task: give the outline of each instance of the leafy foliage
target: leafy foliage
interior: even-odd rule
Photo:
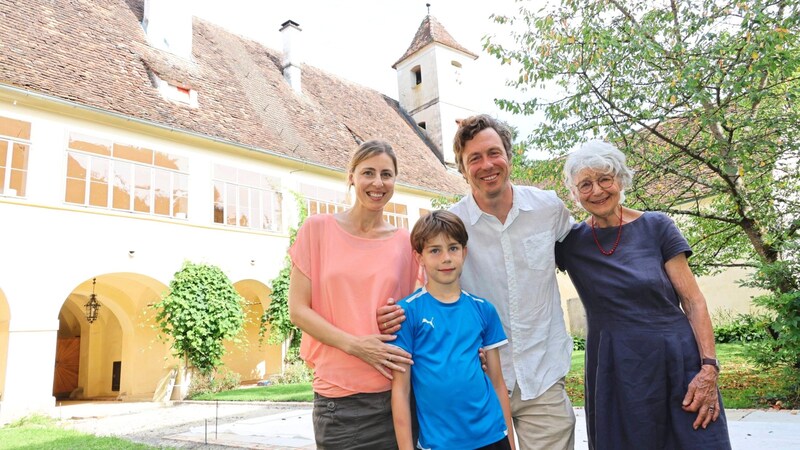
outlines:
[[[734,314],[727,312],[714,317],[714,334],[716,343],[734,343],[739,342],[744,343],[764,340],[769,338],[768,328],[772,325],[773,320],[769,315],[752,313],[744,314]]]
[[[794,307],[785,322],[776,322],[777,344],[787,357],[778,360],[791,365],[791,356],[800,354],[800,334],[796,330],[798,283],[797,261],[800,236],[800,178],[798,174],[800,123],[800,45],[800,1],[794,0],[771,2],[762,0],[682,2],[623,0],[596,2],[565,0],[534,12],[523,6],[516,16],[494,16],[496,22],[509,26],[514,43],[506,46],[489,37],[484,40],[485,49],[502,61],[519,67],[519,77],[511,82],[522,94],[516,99],[497,101],[504,109],[521,114],[544,113],[546,120],[527,140],[532,147],[549,149],[556,158],[587,138],[603,138],[616,144],[628,157],[629,164],[638,171],[632,187],[625,193],[633,208],[666,212],[675,218],[696,253],[690,261],[697,274],[712,273],[732,266],[754,268],[773,294],[761,302],[779,317]],[[561,93],[554,99],[540,100],[529,93],[538,88]],[[548,176],[546,171],[525,173],[535,183]]]
[[[770,335],[768,339],[757,343],[754,347],[757,362],[764,366],[775,365],[789,366],[788,374],[796,380],[799,397],[800,395],[800,351],[800,281],[796,278],[800,271],[800,261],[794,258],[763,265],[749,284],[772,292],[754,299],[754,303],[773,311],[775,316],[768,330]],[[794,284],[786,287],[787,280],[794,280]],[[794,248],[794,252],[800,249]]]
[[[190,366],[207,376],[217,367],[221,365],[225,349],[222,341],[229,340],[236,341],[236,337],[243,328],[245,317],[242,304],[243,300],[234,288],[226,275],[216,265],[196,264],[186,261],[180,271],[176,272],[169,286],[169,293],[152,307],[157,311],[156,323],[160,333],[171,338],[173,351],[176,356],[185,359]]]
[[[221,370],[216,370],[212,373],[206,376],[193,377],[188,394],[189,399],[193,399],[204,394],[213,393],[235,389],[239,387],[241,383],[241,376],[237,373],[223,367]]]
[[[459,201],[464,196],[460,195],[455,195],[451,197],[441,195],[436,197],[431,200],[431,204],[434,209],[447,209]]]
[[[291,321],[289,315],[288,296],[292,263],[287,254],[284,264],[277,277],[270,281],[271,292],[271,300],[260,319],[259,335],[263,338],[269,332],[268,342],[274,344],[290,340],[290,349],[287,353],[287,361],[293,361],[300,358],[298,352],[300,341],[301,332]],[[308,216],[308,211],[304,198],[297,193],[293,193],[296,201],[299,214],[297,226],[290,228],[289,248],[295,242],[297,231]]]
[[[282,374],[271,379],[277,384],[282,385],[286,384],[309,383],[313,380],[313,371],[302,361],[298,359],[287,364]]]
[[[586,341],[585,337],[576,335],[572,335],[573,345],[573,350],[576,351],[585,351],[586,349]]]

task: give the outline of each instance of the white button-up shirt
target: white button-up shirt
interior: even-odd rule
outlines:
[[[568,234],[572,225],[572,220],[562,201],[553,192],[525,186],[513,186],[513,204],[503,224],[495,216],[482,212],[471,194],[467,195],[450,209],[464,221],[469,234],[467,246],[469,250],[461,278],[461,285],[464,290],[489,300],[496,307],[510,344],[500,348],[503,375],[509,390],[518,383],[523,400],[535,399],[568,373],[571,361],[572,339],[566,332],[555,270],[554,245]]]

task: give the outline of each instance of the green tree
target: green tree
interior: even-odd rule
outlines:
[[[216,265],[196,264],[186,261],[170,282],[169,291],[153,308],[157,311],[156,322],[162,338],[171,337],[171,346],[175,356],[183,359],[189,368],[198,370],[203,375],[210,376],[217,367],[221,365],[225,350],[223,342],[227,340],[235,340],[243,327],[245,316],[242,305],[243,299],[236,291],[227,276]]]
[[[618,144],[638,173],[626,196],[633,207],[665,212],[679,219],[681,227],[696,252],[690,262],[700,274],[737,266],[758,269],[752,283],[773,292],[758,301],[785,317],[777,317],[774,347],[783,350],[784,360],[771,360],[800,368],[800,285],[797,268],[800,221],[800,179],[798,175],[800,108],[796,105],[800,95],[799,9],[797,0],[679,1],[614,0],[596,1],[568,0],[534,11],[522,6],[516,16],[494,16],[496,22],[507,25],[514,37],[510,46],[487,37],[484,48],[503,62],[519,66],[519,77],[511,82],[521,91],[518,99],[497,101],[506,110],[522,114],[543,113],[546,119],[529,137],[530,143],[560,156],[586,138],[601,137]],[[562,94],[546,101],[531,97],[530,91],[543,87]]]

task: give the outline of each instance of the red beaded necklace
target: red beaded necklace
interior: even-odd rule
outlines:
[[[620,222],[618,228],[618,232],[616,240],[612,248],[608,251],[604,250],[598,239],[595,229],[595,220],[593,215],[591,218],[591,224],[592,234],[595,242],[598,248],[602,254],[606,256],[610,256],[614,253],[618,246],[620,242],[622,230],[623,222],[623,209],[621,206],[620,211]]]

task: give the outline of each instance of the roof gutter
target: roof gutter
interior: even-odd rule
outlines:
[[[32,91],[2,83],[0,83],[0,92],[7,92],[15,96],[27,97],[41,101],[52,102],[64,106],[101,115],[108,116],[119,120],[131,122],[145,126],[182,134],[197,138],[211,141],[221,144],[228,145],[246,150],[271,156],[276,158],[289,160],[299,164],[340,173],[344,173],[343,169],[309,161],[277,152],[236,142],[221,138],[175,127],[91,106],[49,95]],[[399,185],[412,189],[439,195],[450,195],[450,193],[433,190],[400,182]]]

